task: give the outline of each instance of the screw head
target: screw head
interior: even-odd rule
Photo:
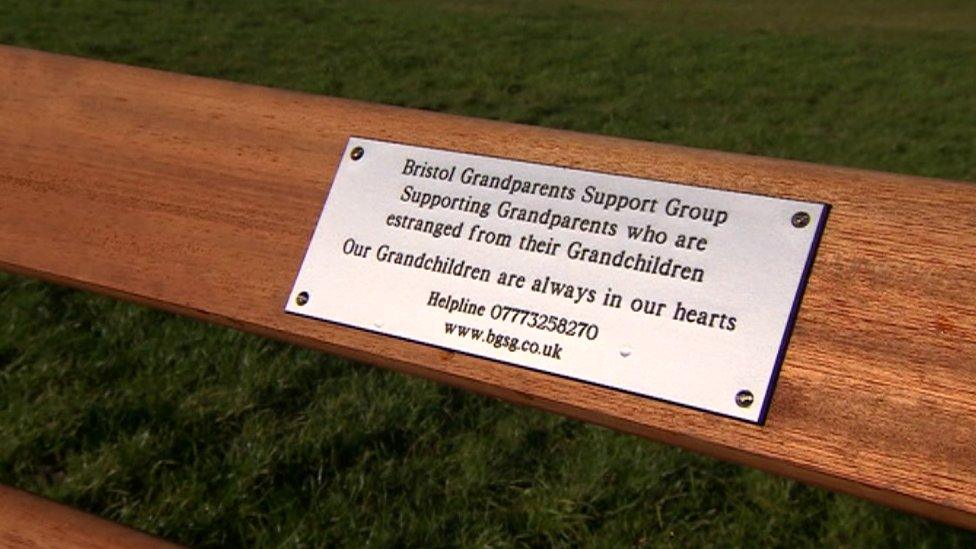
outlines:
[[[365,150],[361,147],[357,146],[351,151],[350,156],[352,160],[357,161],[361,159],[364,155]]]
[[[740,390],[735,396],[735,401],[738,406],[744,408],[748,408],[753,404],[754,400],[754,396],[752,392],[748,390]]]
[[[806,212],[800,211],[793,214],[791,221],[792,225],[797,228],[801,228],[806,227],[809,223],[811,219],[810,215]]]
[[[308,303],[309,299],[309,293],[304,291],[297,295],[295,301],[297,305],[302,306]]]

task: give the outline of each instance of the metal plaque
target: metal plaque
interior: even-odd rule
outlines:
[[[414,341],[761,424],[764,419],[829,206],[820,204],[356,138],[348,143],[286,306],[287,312]]]

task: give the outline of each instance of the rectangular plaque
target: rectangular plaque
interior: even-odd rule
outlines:
[[[827,212],[827,205],[356,138],[348,143],[287,304],[288,312],[461,352],[756,423],[763,423]]]

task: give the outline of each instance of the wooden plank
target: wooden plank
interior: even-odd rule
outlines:
[[[958,525],[976,527],[976,188],[967,184],[682,148],[373,105],[7,48],[0,51],[0,268],[99,292],[342,355],[654,439],[853,494]],[[828,203],[833,207],[765,427],[759,427],[535,372],[285,314],[282,310],[344,145],[351,135]]]
[[[178,547],[165,541],[70,508],[25,492],[0,485],[0,548],[36,548],[121,549],[173,548]]]

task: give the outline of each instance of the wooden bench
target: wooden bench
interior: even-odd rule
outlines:
[[[524,405],[539,408],[851,494],[963,527],[976,528],[976,188],[969,184],[676,147],[374,105],[4,47],[0,53],[0,269],[89,290],[382,366]],[[502,157],[826,203],[833,206],[765,426],[756,426],[562,378],[284,313],[283,308],[344,146],[353,135]]]

